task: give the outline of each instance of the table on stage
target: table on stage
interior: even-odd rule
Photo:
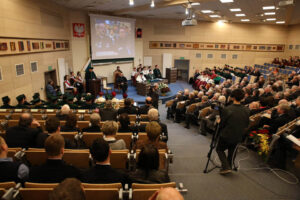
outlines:
[[[136,88],[137,92],[138,95],[147,96],[147,95],[149,92],[150,87],[156,83],[161,84],[159,83],[163,83],[168,84],[168,80],[166,79],[155,79],[149,82],[148,81],[140,83],[137,82]]]

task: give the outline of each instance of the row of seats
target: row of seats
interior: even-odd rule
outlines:
[[[161,188],[170,187],[176,188],[176,182],[169,182],[171,183],[157,184],[132,184],[131,189],[127,186],[123,190],[121,183],[107,184],[91,184],[83,183],[82,185],[84,189],[86,198],[88,200],[99,200],[97,199],[106,200],[120,200],[124,199],[135,200],[146,200],[154,193]],[[19,198],[26,200],[48,200],[49,193],[58,185],[58,183],[50,184],[43,184],[26,182],[22,188],[20,184],[16,184],[13,182],[8,182],[4,183],[0,183],[0,192],[5,193],[2,198],[6,200],[15,200]],[[188,191],[182,187],[184,186],[180,183],[178,188],[179,192],[184,193]]]
[[[45,149],[33,148],[26,149],[16,148],[8,148],[8,157],[12,157],[16,160],[22,160],[29,163],[33,166],[38,165],[45,163],[47,159],[47,155]],[[116,169],[123,169],[132,170],[136,169],[136,165],[138,157],[140,152],[139,148],[136,152],[131,152],[127,149],[123,150],[112,150],[111,156],[110,158],[111,166]],[[63,160],[67,163],[81,169],[86,169],[90,167],[92,162],[92,158],[88,149],[65,149],[63,157]],[[159,168],[168,171],[169,167],[169,163],[172,161],[173,155],[169,153],[164,149],[159,149],[160,164]]]

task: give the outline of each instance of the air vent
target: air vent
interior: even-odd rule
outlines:
[[[19,76],[24,75],[24,64],[17,64],[16,67],[16,75]]]
[[[35,61],[30,63],[31,67],[31,72],[37,72],[38,70],[38,63]]]

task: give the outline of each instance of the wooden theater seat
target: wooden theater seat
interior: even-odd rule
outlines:
[[[54,189],[50,188],[20,188],[20,193],[22,200],[48,200],[49,198],[49,193]]]
[[[85,128],[89,127],[89,123],[91,122],[88,121],[77,121],[77,126],[81,131],[84,127]]]
[[[15,187],[16,185],[16,183],[14,182],[0,182],[0,188],[6,189],[6,190],[12,187]]]
[[[135,114],[131,114],[129,115],[128,116],[130,121],[131,121],[135,122],[137,117]]]
[[[25,182],[25,188],[52,188],[56,187],[59,183],[37,183],[29,182]]]
[[[68,139],[72,141],[75,139],[76,134],[78,134],[78,132],[60,132],[60,134],[65,138],[63,139]]]
[[[119,169],[126,169],[126,162],[127,164],[129,150],[127,149],[125,150],[112,150],[111,156],[110,159],[111,164],[112,168]]]
[[[8,148],[8,152],[7,157],[15,158],[14,157],[14,155],[18,152],[22,150],[22,148]]]
[[[135,200],[148,200],[151,195],[161,188],[170,187],[176,188],[176,183],[174,182],[169,182],[171,183],[157,184],[139,184],[133,183],[132,186],[132,199]]]
[[[122,188],[122,184],[120,183],[103,184],[94,184],[86,183],[82,183],[82,186],[85,188],[96,188],[103,189],[107,188],[120,189]]]
[[[116,134],[116,138],[117,140],[122,139],[124,140],[126,144],[126,148],[129,149],[131,148],[132,135],[133,134],[129,132],[127,133],[118,133]]]
[[[119,200],[119,189],[113,188],[107,188],[103,189],[97,188],[87,188],[89,189],[84,189],[86,198],[86,200],[100,200],[98,199],[105,200]]]
[[[103,134],[102,132],[98,133],[92,133],[84,132],[82,136],[82,140],[83,140],[86,146],[87,147],[91,147],[92,144],[94,140],[98,139],[99,138],[103,138]]]

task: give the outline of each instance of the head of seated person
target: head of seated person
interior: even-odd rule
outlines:
[[[3,137],[0,136],[0,159],[3,158],[7,158],[8,151],[8,147]]]
[[[120,125],[119,129],[124,129],[122,130],[127,129],[129,130],[130,122],[130,121],[129,117],[127,113],[124,113],[120,115],[119,120],[121,127]]]
[[[280,104],[277,108],[277,112],[279,115],[283,114],[287,114],[289,112],[290,108],[289,104],[285,103]]]
[[[64,152],[65,142],[63,136],[62,136],[59,134],[52,134],[46,139],[45,144],[45,150],[48,157],[48,159],[62,159]]]
[[[90,120],[90,124],[92,127],[95,126],[100,126],[101,117],[100,116],[98,113],[93,113],[92,115],[91,113]]]
[[[18,123],[20,127],[22,127],[29,128],[31,125],[33,121],[33,118],[31,114],[29,113],[24,113],[22,114],[21,115],[19,121],[19,123]]]
[[[179,191],[174,188],[168,187],[167,188],[163,188],[155,192],[149,199],[150,200],[171,200],[169,199],[176,200],[184,200],[183,196],[178,192]]]
[[[159,136],[161,135],[162,131],[162,129],[159,123],[155,121],[150,121],[146,126],[146,130],[147,136],[150,142],[153,143],[158,142],[159,140]]]
[[[105,107],[108,109],[112,109],[113,108],[112,103],[112,101],[111,100],[107,100],[105,104]]]
[[[69,114],[68,116],[67,114],[66,122],[64,126],[62,126],[61,131],[64,132],[69,132],[78,131],[77,126],[76,128],[77,124],[77,116],[74,114]]]
[[[49,196],[49,200],[86,200],[85,195],[82,184],[81,183],[78,179],[72,178],[67,178],[54,188],[52,192],[50,192]]]
[[[130,107],[131,105],[131,99],[127,98],[126,98],[124,102],[125,107]]]
[[[137,168],[144,171],[149,172],[153,170],[158,170],[159,168],[159,154],[158,150],[154,145],[150,144],[145,144],[141,149],[140,153],[138,157]]]
[[[152,104],[152,98],[148,96],[148,98],[147,96],[145,102],[147,106],[151,106]]]
[[[66,115],[70,114],[70,108],[68,104],[66,104],[62,106],[60,113],[62,115]]]
[[[58,118],[53,116],[54,117],[50,117],[46,120],[45,127],[46,129],[49,134],[55,133],[59,133],[60,131],[60,122]]]
[[[94,162],[97,164],[103,165],[104,164],[110,164],[110,158],[111,150],[109,145],[107,141],[106,142],[103,138],[99,138],[95,140],[94,141],[90,149],[90,152],[92,156]]]
[[[159,119],[159,113],[157,109],[153,108],[149,110],[148,113],[148,117],[149,121],[158,121]]]
[[[118,125],[117,122],[113,121],[105,121],[103,125],[102,126],[102,131],[106,138],[108,137],[112,137],[114,138],[116,134],[118,129]]]

